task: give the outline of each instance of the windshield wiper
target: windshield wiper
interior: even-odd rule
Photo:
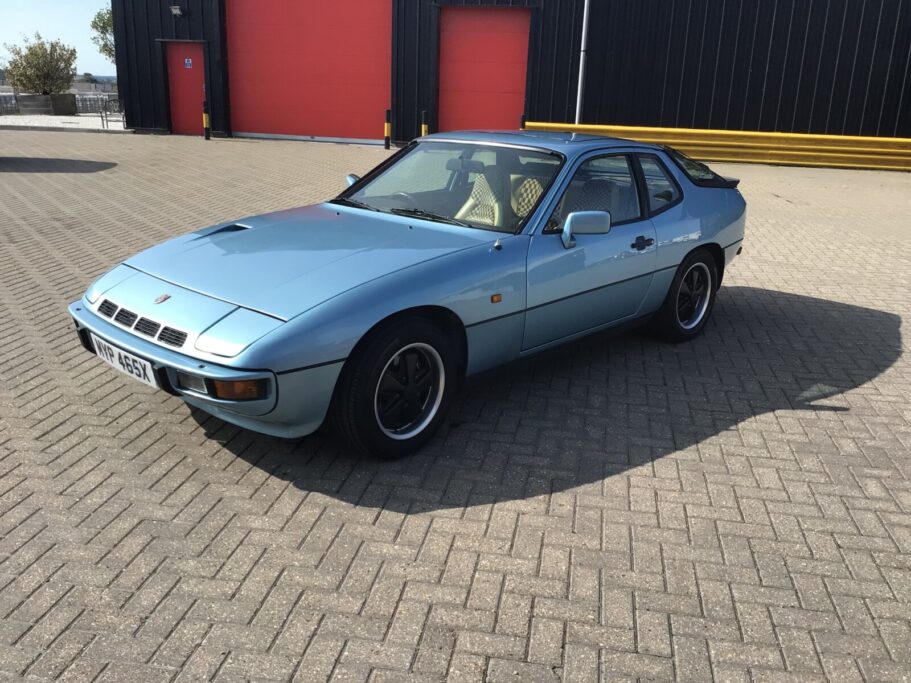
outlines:
[[[345,197],[337,197],[328,201],[329,203],[333,203],[361,208],[373,211],[380,211],[379,209],[363,202],[353,199]]]
[[[417,208],[392,208],[389,212],[397,214],[411,216],[427,219],[433,221],[441,222],[470,228],[474,228],[474,226],[464,221],[432,212]]]

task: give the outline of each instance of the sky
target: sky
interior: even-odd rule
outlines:
[[[95,75],[112,76],[116,74],[115,66],[99,53],[91,38],[90,22],[97,11],[109,5],[109,0],[0,0],[0,63],[5,63],[10,55],[3,45],[10,43],[21,44],[23,35],[32,36],[37,31],[47,40],[57,39],[77,49],[76,69],[79,74],[89,72]]]

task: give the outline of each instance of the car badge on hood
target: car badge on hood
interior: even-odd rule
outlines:
[[[170,294],[165,293],[159,296],[154,300],[154,304],[159,304],[164,302],[171,298]]]

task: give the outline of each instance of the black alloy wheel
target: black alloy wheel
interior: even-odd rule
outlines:
[[[458,353],[449,336],[432,321],[419,317],[405,316],[392,319],[374,331],[360,343],[346,363],[335,390],[332,407],[332,418],[337,429],[357,451],[381,458],[397,458],[416,451],[430,439],[442,423],[459,381]]]
[[[715,300],[719,284],[718,272],[714,257],[707,249],[697,249],[689,254],[680,265],[671,283],[664,302],[653,320],[653,327],[663,338],[676,342],[687,341],[696,337],[702,332],[710,316]]]

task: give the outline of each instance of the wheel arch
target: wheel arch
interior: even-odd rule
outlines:
[[[347,366],[349,361],[357,356],[360,351],[370,338],[380,330],[392,324],[398,319],[410,317],[422,318],[431,322],[445,331],[450,338],[456,340],[460,376],[464,376],[467,367],[468,349],[468,341],[465,326],[460,317],[450,309],[440,305],[423,305],[407,308],[393,313],[378,321],[363,334],[351,351],[345,364]]]
[[[718,243],[712,242],[700,245],[693,249],[685,255],[681,262],[690,256],[694,252],[700,249],[704,249],[710,252],[714,260],[718,276],[718,281],[716,289],[720,286],[723,279],[725,264],[725,256],[724,251]]]

